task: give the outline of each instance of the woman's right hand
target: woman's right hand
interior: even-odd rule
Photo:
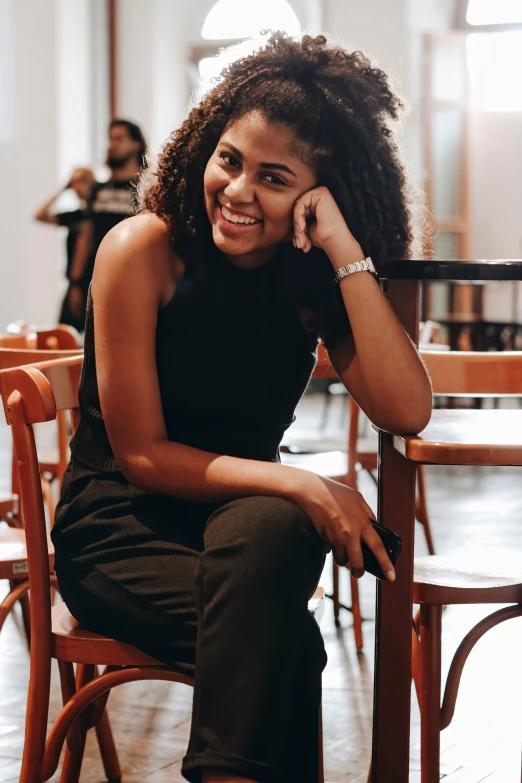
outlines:
[[[381,539],[375,531],[370,521],[375,519],[375,515],[360,493],[340,483],[306,471],[302,471],[305,475],[299,483],[299,487],[293,500],[310,519],[324,542],[326,551],[332,551],[335,562],[340,566],[348,566],[353,576],[358,578],[364,574],[364,567],[361,541],[365,541],[374,554],[388,580],[392,582],[395,578],[395,572]]]

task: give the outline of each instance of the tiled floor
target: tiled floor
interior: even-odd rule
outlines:
[[[454,722],[442,735],[441,777],[445,783],[521,783],[522,691],[522,620],[515,620],[491,631],[474,650],[465,670]],[[349,614],[342,617],[342,629],[334,627],[330,602],[326,607],[322,628],[330,661],[324,675],[324,732],[326,779],[330,783],[366,783],[371,737],[373,645],[374,579],[366,576],[360,584],[363,614],[370,619],[364,624],[365,648],[359,656],[355,651]],[[432,468],[428,470],[428,502],[437,549],[441,553],[503,545],[522,552],[522,470],[513,468]],[[182,780],[179,768],[188,737],[192,692],[182,686],[146,682],[127,685],[112,693],[108,706],[126,783],[175,783]],[[23,735],[24,712],[29,660],[17,617],[8,620],[0,637],[0,783],[17,782]],[[488,612],[488,607],[449,607],[443,618],[444,635],[443,664],[446,668],[456,645],[475,621]],[[317,434],[322,402],[314,396],[304,397],[293,433],[313,437]],[[81,782],[101,783],[104,779],[95,743],[91,740],[88,745]],[[412,699],[411,783],[420,783],[418,729],[418,708]],[[8,472],[8,433],[0,427],[0,490],[6,488]],[[335,400],[325,435],[335,441],[340,423],[340,400]],[[375,507],[376,494],[373,482],[363,476],[360,487],[370,504]],[[54,671],[51,718],[57,711],[60,699],[57,678]],[[331,568],[328,560],[321,584],[329,589]],[[424,554],[426,549],[419,530],[418,552]],[[346,591],[348,580],[344,578],[342,587]]]

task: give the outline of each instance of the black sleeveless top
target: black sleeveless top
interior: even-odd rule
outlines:
[[[172,299],[158,313],[156,340],[156,360],[163,411],[169,440],[218,454],[268,461],[279,461],[279,445],[285,431],[294,419],[294,410],[308,383],[316,361],[319,331],[328,348],[347,334],[350,325],[329,259],[320,250],[305,254],[284,244],[264,266],[246,270],[236,267],[215,248],[197,265],[189,263]],[[87,467],[104,472],[118,472],[103,420],[98,392],[95,363],[93,302],[89,293],[85,331],[85,356],[79,392],[81,421],[71,444],[72,457]],[[298,310],[308,310],[318,324],[310,333],[304,330]]]

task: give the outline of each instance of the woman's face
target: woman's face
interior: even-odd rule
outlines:
[[[316,185],[316,173],[298,155],[303,143],[298,140],[287,125],[270,123],[260,111],[249,113],[236,121],[225,130],[206,167],[204,178],[204,195],[207,214],[211,224],[214,243],[237,267],[250,268],[262,265],[270,258],[279,243],[293,237],[293,208],[298,197]]]

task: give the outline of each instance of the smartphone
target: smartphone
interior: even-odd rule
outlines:
[[[374,529],[381,539],[391,562],[395,566],[402,547],[402,540],[397,534],[378,524],[374,520],[370,520]],[[381,568],[375,556],[366,543],[362,540],[361,545],[365,570],[380,580],[386,580],[386,577]]]

